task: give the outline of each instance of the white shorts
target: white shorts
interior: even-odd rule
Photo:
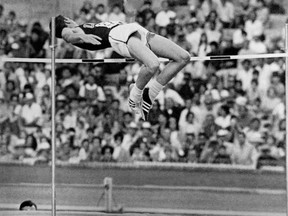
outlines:
[[[125,24],[117,26],[112,29],[109,34],[109,41],[114,51],[121,55],[121,56],[130,58],[132,57],[129,51],[127,46],[127,42],[129,38],[133,33],[137,32],[141,35],[141,40],[146,47],[147,43],[147,34],[150,32],[138,24],[136,23],[128,23],[130,24]]]

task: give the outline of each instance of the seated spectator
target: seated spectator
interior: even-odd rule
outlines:
[[[250,40],[256,36],[257,37],[261,36],[262,35],[264,31],[263,24],[260,20],[257,20],[257,15],[254,9],[253,11],[251,11],[249,15],[249,19],[245,22],[245,30],[247,34],[247,39]]]
[[[4,7],[1,3],[0,8],[0,26],[1,28],[3,24],[4,25],[5,20],[4,13]]]
[[[27,135],[26,138],[24,146],[22,147],[24,147],[23,151],[24,149],[23,155],[20,155],[24,158],[22,159],[29,158],[36,158],[37,154],[37,150],[38,144],[36,139],[34,135],[30,134],[31,135]]]
[[[283,83],[281,82],[281,78],[279,73],[277,72],[273,72],[271,78],[271,87],[272,87],[276,90],[276,94],[279,98],[283,98],[281,97],[283,96],[285,92],[285,88]]]
[[[191,51],[196,54],[198,51],[199,44],[201,35],[201,31],[199,31],[198,24],[198,22],[196,18],[191,18],[193,19],[189,20],[185,27],[186,27],[186,39],[190,44],[192,46]]]
[[[265,42],[264,44],[265,40],[265,39],[264,35],[260,35],[262,36],[254,36],[250,42],[249,45],[249,51],[250,49],[252,53],[258,53],[260,54],[267,53],[267,48]]]
[[[285,96],[282,96],[281,98],[281,102],[275,106],[272,112],[272,123],[274,126],[279,124],[278,123],[282,120],[285,119],[285,108],[286,100]]]
[[[24,102],[24,103],[21,114],[20,115],[22,122],[23,126],[29,131],[33,131],[38,127],[42,117],[42,112],[41,107],[37,102],[36,104],[34,96],[32,93],[28,93],[25,95]]]
[[[229,127],[230,127],[231,117],[230,112],[230,108],[226,105],[222,105],[219,109],[218,113],[218,117],[216,117],[215,122],[215,123],[219,128],[226,129]]]
[[[263,96],[262,103],[262,108],[265,114],[269,115],[278,104],[281,103],[280,97],[279,99],[276,94],[276,90],[272,87],[269,87],[267,91],[266,95]]]
[[[143,2],[143,6],[139,9],[137,13],[138,13],[137,16],[139,16],[141,18],[142,22],[141,21],[140,25],[145,26],[146,26],[147,22],[150,18],[155,18],[156,16],[156,15],[152,7],[152,1],[150,0],[146,0]]]
[[[264,141],[264,136],[263,131],[259,130],[261,129],[261,123],[260,119],[256,118],[255,118],[251,120],[250,123],[249,127],[244,128],[243,132],[246,134],[246,138],[248,142],[252,144],[256,147],[263,143]]]
[[[84,139],[83,141],[82,139],[81,145],[78,156],[79,161],[78,163],[82,161],[86,161],[88,159],[89,151],[89,143],[88,139]]]
[[[189,111],[186,116],[185,123],[184,121],[182,126],[181,124],[180,130],[181,134],[192,133],[196,134],[194,135],[198,135],[198,134],[200,130],[199,126],[195,121],[195,117],[193,112]]]
[[[19,96],[17,95],[11,95],[9,106],[10,115],[9,118],[9,125],[11,134],[15,134],[17,137],[20,133],[20,116],[22,108],[21,104],[20,106]]]
[[[115,160],[113,158],[113,151],[114,151],[113,147],[112,147],[108,145],[107,145],[103,147],[101,153],[102,151],[102,156],[100,161],[103,162],[115,162]]]
[[[63,121],[63,125],[65,129],[72,128],[76,128],[78,115],[76,110],[73,110],[70,104],[67,104],[65,107],[65,112]]]
[[[6,84],[6,88],[4,92],[4,94],[5,100],[9,101],[12,95],[17,94],[15,95],[19,94],[19,90],[14,81],[15,80],[7,80]]]
[[[114,4],[112,7],[111,12],[108,16],[107,20],[110,21],[117,21],[126,22],[126,16],[121,10],[121,8],[119,4]]]
[[[11,162],[16,159],[16,157],[15,153],[13,154],[14,153],[10,150],[9,149],[8,145],[5,143],[0,143],[1,144],[0,147],[0,162]]]
[[[247,39],[247,34],[245,30],[245,25],[244,20],[242,20],[237,27],[238,28],[234,31],[233,36],[233,45],[235,48],[242,49],[240,48],[244,47],[244,43]]]
[[[261,21],[263,24],[263,26],[269,27],[270,13],[269,9],[266,4],[265,0],[257,0],[257,6],[256,10],[257,16],[257,20]]]
[[[89,162],[93,162],[98,161],[98,163],[101,159],[102,155],[101,151],[102,153],[101,143],[102,141],[100,137],[96,136],[95,136],[90,144],[89,150],[88,159]]]
[[[118,132],[118,133],[114,135],[114,144],[113,159],[118,162],[129,162],[130,160],[130,156],[129,151],[124,149],[121,144],[122,144],[123,138],[123,134],[122,132]]]
[[[227,152],[226,147],[223,145],[222,145],[216,150],[215,155],[216,153],[213,163],[218,164],[230,164],[232,163],[230,157],[230,156]]]
[[[30,39],[29,41],[31,45],[31,51],[29,57],[41,58],[45,57],[46,53],[45,54],[44,46],[49,37],[49,34],[46,32],[44,30],[39,22],[35,22],[32,27],[30,35]]]
[[[149,161],[149,158],[145,149],[144,151],[143,148],[137,147],[136,147],[133,152],[132,157],[131,155],[131,159],[133,162],[142,161]],[[144,144],[144,143],[140,145],[142,146],[147,146]]]
[[[240,80],[242,83],[242,89],[245,91],[247,91],[252,88],[251,87],[252,76],[253,70],[251,62],[249,59],[246,59],[242,61],[242,68],[238,70],[237,71],[236,79]]]
[[[157,25],[161,27],[165,27],[170,23],[170,19],[176,17],[176,13],[173,11],[169,9],[169,5],[167,0],[163,0],[161,3],[161,8],[162,10],[157,13],[155,22],[156,22]]]
[[[205,30],[208,40],[209,43],[214,42],[215,42],[219,43],[221,39],[222,35],[222,33],[218,30],[216,28],[216,23],[214,22],[210,22],[206,25],[208,25],[207,29]]]
[[[81,86],[79,92],[79,96],[83,97],[89,100],[104,100],[106,99],[105,96],[103,89],[95,83],[95,79],[93,75],[89,75],[87,81],[88,79],[87,83]]]
[[[165,109],[164,113],[169,119],[169,117],[173,117],[176,118],[177,122],[179,120],[182,108],[175,105],[175,104],[172,98],[166,98],[165,101]]]
[[[103,22],[107,21],[108,17],[108,14],[105,10],[105,6],[102,4],[98,4],[96,7],[96,15],[95,13],[96,18],[102,22]]]
[[[227,149],[228,154],[231,156],[232,164],[235,164],[244,165],[256,168],[257,158],[258,160],[258,154],[256,148],[248,142],[244,133],[243,132],[239,132],[237,136],[237,138],[232,145],[227,143],[225,145]]]
[[[223,25],[223,28],[231,28],[233,24],[235,18],[234,9],[234,5],[228,0],[220,0],[218,4],[217,11],[220,19]]]
[[[213,140],[206,142],[206,143],[204,147],[200,157],[199,160],[200,163],[212,163],[215,159],[216,154],[215,154],[217,149],[219,145],[218,141],[214,140]]]
[[[18,23],[18,19],[17,19],[15,11],[11,10],[11,12],[10,10],[5,20],[5,24],[6,28],[7,28],[12,32],[16,30]]]
[[[258,81],[256,79],[252,79],[251,84],[251,88],[247,90],[247,95],[249,103],[250,104],[253,106],[253,105],[256,101],[259,97],[260,99],[260,92],[258,86]]]
[[[208,114],[206,117],[206,118],[203,123],[201,131],[203,131],[203,132],[206,136],[207,137],[211,137],[215,136],[218,129],[218,127],[215,123],[215,119],[213,115],[212,114]]]
[[[76,17],[75,22],[79,25],[86,23],[87,23],[87,13],[88,13],[90,9],[88,10],[87,10],[83,8],[82,8],[79,13],[77,19]]]
[[[200,39],[199,48],[198,46],[197,54],[199,57],[203,57],[207,56],[207,54],[211,52],[211,49],[209,45],[207,35],[206,33],[202,33]]]
[[[287,120],[283,119],[279,121],[278,125],[276,125],[275,132],[273,133],[276,139],[280,142],[284,142],[286,134],[286,121]]]

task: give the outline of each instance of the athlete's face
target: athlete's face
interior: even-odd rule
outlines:
[[[78,24],[76,22],[69,18],[65,17],[65,22],[68,28],[74,28],[78,26]]]

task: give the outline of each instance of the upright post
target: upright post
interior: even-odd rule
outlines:
[[[56,47],[55,32],[55,17],[52,17],[51,22],[51,133],[51,149],[52,159],[51,163],[52,175],[52,181],[51,185],[52,189],[52,216],[56,216],[56,189],[55,185],[56,183],[55,179],[56,173],[55,175],[55,170],[56,164],[55,166],[56,160],[56,149],[55,128],[55,112],[56,114],[55,107],[55,79],[56,81],[55,72],[55,51]]]
[[[105,208],[106,212],[112,212],[112,202],[113,204],[112,195],[112,178],[108,177],[107,176],[104,180],[105,194]]]
[[[285,117],[286,123],[286,144],[285,148],[286,154],[286,170],[285,168],[286,174],[286,215],[288,216],[288,135],[287,137],[288,131],[288,108],[287,104],[288,100],[288,55],[287,57],[288,51],[288,24],[285,24],[285,55],[286,53],[285,62],[285,101],[286,113]]]

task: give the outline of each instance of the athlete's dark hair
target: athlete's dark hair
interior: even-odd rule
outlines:
[[[67,28],[67,26],[65,22],[65,17],[61,15],[58,15],[55,19],[55,36],[58,38],[62,38],[62,31],[66,26]],[[50,21],[50,32],[52,27],[51,23]]]
[[[19,210],[22,210],[26,207],[30,207],[34,206],[37,211],[37,205],[33,202],[30,200],[25,200],[27,201],[23,201],[20,205]]]

